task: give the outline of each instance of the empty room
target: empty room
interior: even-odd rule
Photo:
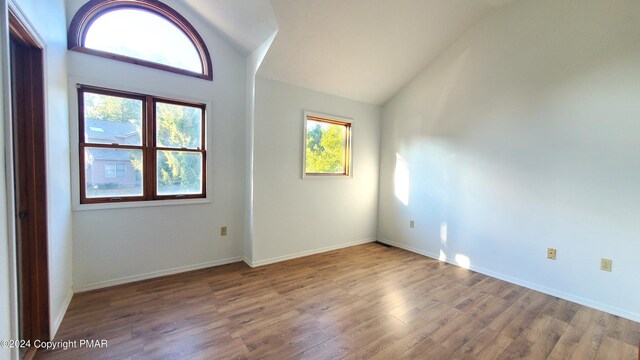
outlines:
[[[0,359],[573,359],[640,360],[640,0],[0,0],[1,104],[0,149]]]

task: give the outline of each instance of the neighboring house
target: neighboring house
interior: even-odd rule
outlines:
[[[123,188],[134,187],[139,181],[139,173],[133,166],[130,152],[119,150],[96,148],[87,148],[85,155],[85,174],[87,181],[87,188]],[[129,123],[111,121],[95,119],[86,119],[85,126],[85,138],[88,143],[112,144],[114,143],[135,145],[139,144],[140,132],[135,126]]]

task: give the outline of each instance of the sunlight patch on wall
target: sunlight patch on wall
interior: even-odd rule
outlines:
[[[410,173],[408,163],[396,152],[396,162],[394,174],[394,191],[396,198],[406,206],[408,206],[409,202]]]
[[[444,222],[442,222],[440,226],[440,234],[441,244],[445,246],[446,246],[447,242],[448,228],[448,224]]]
[[[468,256],[460,254],[456,254],[455,258],[457,265],[458,265],[463,268],[468,269],[470,268],[470,260]]]
[[[441,248],[440,253],[438,259],[441,261],[445,261],[447,260],[447,256]]]

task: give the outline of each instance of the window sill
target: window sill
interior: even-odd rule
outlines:
[[[354,177],[350,174],[351,175],[311,175],[303,174],[302,177],[303,180],[310,180],[325,179],[323,180],[332,179],[351,179]]]
[[[207,198],[200,198],[196,199],[165,200],[145,201],[122,202],[112,203],[86,204],[74,204],[71,211],[81,211],[104,210],[132,208],[152,207],[161,206],[185,205],[208,204],[212,202]]]

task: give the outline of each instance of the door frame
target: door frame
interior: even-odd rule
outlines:
[[[2,30],[3,40],[3,81],[5,129],[5,162],[7,205],[7,230],[10,244],[9,248],[11,284],[12,333],[17,340],[21,330],[20,317],[21,305],[18,297],[20,265],[16,240],[18,233],[16,198],[16,170],[14,166],[14,144],[15,130],[13,117],[14,111],[22,111],[32,123],[33,131],[29,131],[29,138],[36,139],[35,144],[31,144],[28,154],[34,161],[30,170],[38,175],[36,180],[28,182],[27,191],[32,197],[31,206],[36,205],[36,211],[29,215],[31,221],[29,227],[33,229],[35,246],[27,251],[31,260],[27,261],[28,271],[37,278],[29,280],[29,290],[36,294],[30,298],[34,300],[30,308],[38,313],[28,321],[32,340],[50,340],[51,332],[49,300],[48,248],[47,189],[47,158],[45,141],[47,137],[45,91],[46,86],[45,65],[45,47],[42,39],[24,14],[14,2],[9,0],[2,10],[7,26]],[[11,65],[11,45],[12,39],[29,49],[22,53],[32,62],[35,73],[30,73],[23,84],[28,84],[24,93],[32,106],[24,106],[19,110],[13,109],[13,85]],[[18,356],[18,351],[14,349],[14,357]]]

